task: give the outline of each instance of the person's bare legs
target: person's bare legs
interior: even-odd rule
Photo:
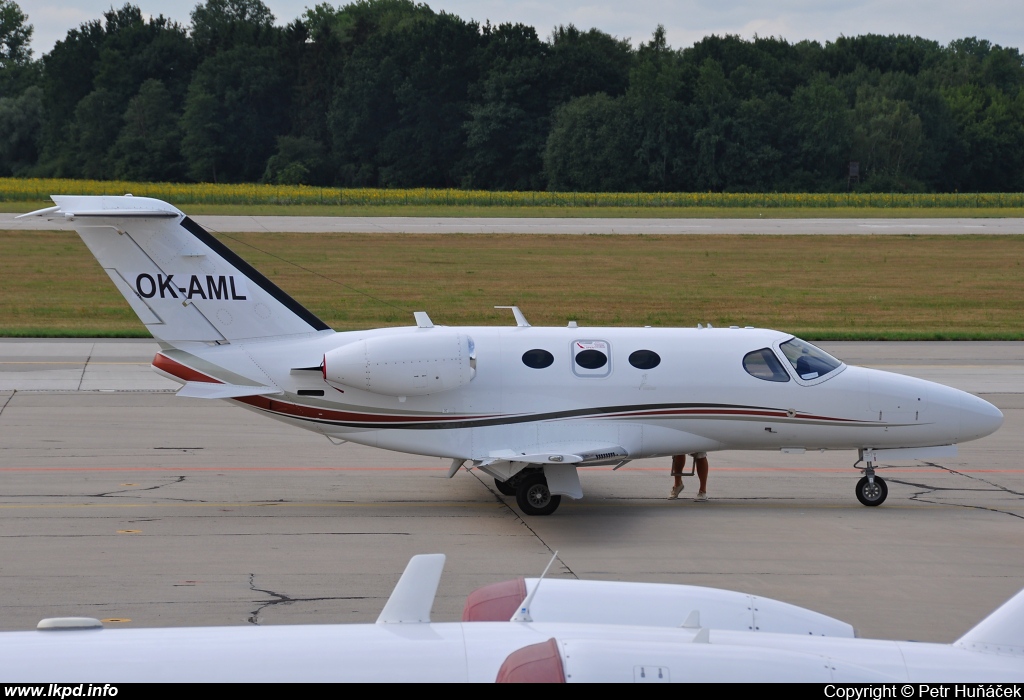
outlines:
[[[671,474],[674,478],[674,482],[671,490],[669,500],[678,498],[678,494],[683,490],[682,476],[685,465],[686,455],[676,455],[672,457],[671,468]]]
[[[699,480],[699,490],[695,500],[702,501],[707,499],[707,482],[709,465],[707,457],[695,458],[695,471]]]

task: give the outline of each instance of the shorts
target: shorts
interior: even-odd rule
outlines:
[[[697,453],[692,453],[691,456],[695,459],[704,459],[708,456],[706,452],[699,452]]]

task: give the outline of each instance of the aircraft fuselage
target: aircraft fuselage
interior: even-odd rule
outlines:
[[[165,353],[169,358],[229,383],[242,367],[246,381],[277,386],[283,394],[233,399],[252,409],[311,430],[355,442],[393,450],[470,460],[596,448],[604,444],[626,450],[603,461],[728,449],[765,450],[900,448],[954,444],[988,435],[1003,422],[996,407],[970,394],[925,380],[843,364],[824,376],[805,379],[794,370],[779,347],[794,336],[776,331],[740,328],[709,329],[508,327],[412,328],[320,334],[303,339],[270,340],[213,347],[203,344]],[[474,377],[462,386],[421,395],[386,395],[326,380],[321,365],[329,352],[367,339],[380,339],[417,357],[417,346],[432,334],[467,335],[474,347]],[[745,371],[744,356],[765,348],[776,354],[789,377],[771,382]],[[597,346],[608,360],[593,370],[573,362],[582,347]],[[629,359],[639,351],[655,354],[659,361],[653,368],[638,368]],[[539,351],[551,354],[548,367],[528,367],[523,356]],[[216,371],[231,366],[232,376]],[[190,362],[189,354],[206,362]]]

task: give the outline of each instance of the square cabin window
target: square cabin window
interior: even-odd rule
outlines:
[[[610,348],[608,342],[601,340],[577,340],[572,343],[571,349],[573,362],[572,363],[573,373],[580,377],[605,377],[610,374],[611,368]]]

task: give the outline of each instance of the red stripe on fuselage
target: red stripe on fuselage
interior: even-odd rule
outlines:
[[[157,353],[152,362],[153,367],[185,381],[209,383],[216,383],[220,384],[224,382],[182,364],[166,356],[161,353]]]
[[[492,415],[450,416],[427,416],[359,413],[346,411],[341,411],[312,406],[290,403],[263,396],[237,397],[235,401],[288,417],[333,421],[367,423],[377,423],[385,425],[417,424],[431,422],[448,422],[486,419],[496,417]]]

